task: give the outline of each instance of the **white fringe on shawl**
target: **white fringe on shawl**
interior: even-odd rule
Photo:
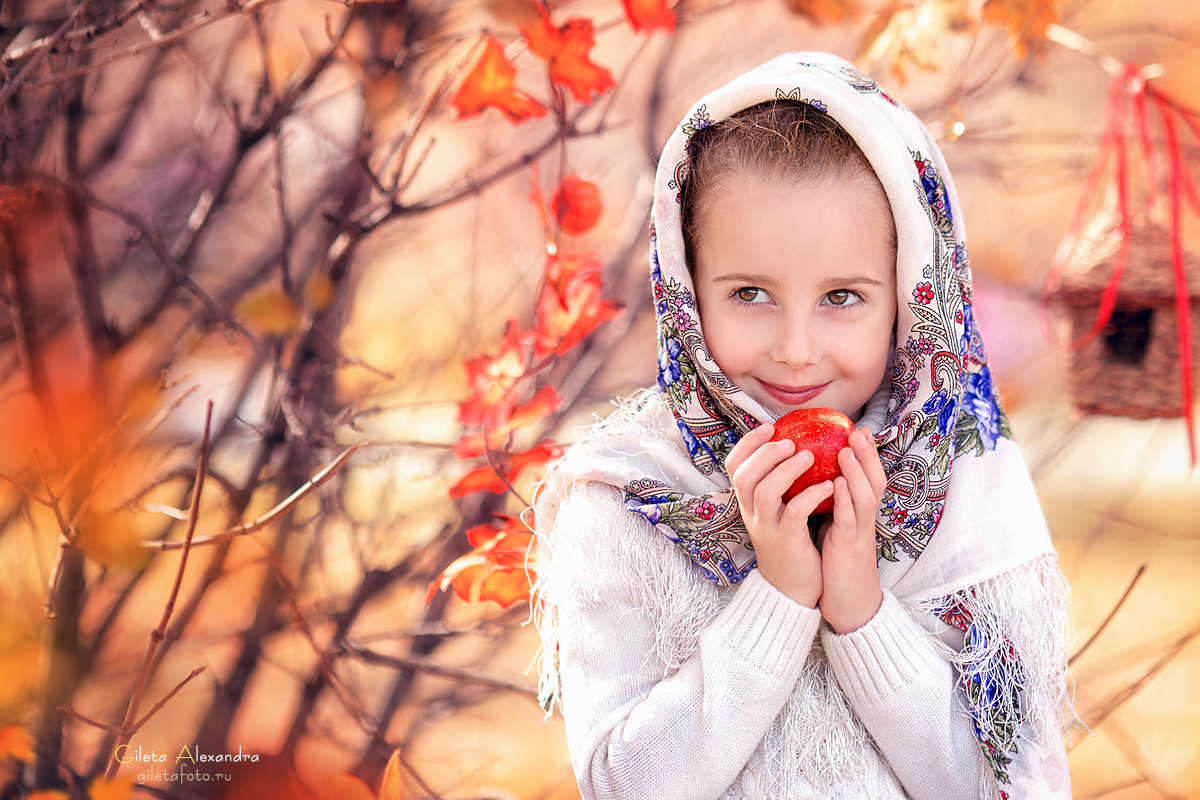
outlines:
[[[956,668],[965,713],[977,711],[968,707],[966,686],[976,665],[999,662],[1009,644],[1018,655],[1023,670],[1011,676],[1013,683],[998,685],[994,701],[1001,705],[1004,717],[1021,720],[1015,744],[1014,765],[1026,764],[1035,750],[1039,758],[1046,755],[1047,743],[1060,740],[1066,727],[1077,720],[1069,687],[1067,668],[1070,589],[1054,554],[1048,554],[950,596],[971,611],[975,624],[982,628],[988,649],[970,654],[965,648],[950,647],[940,637],[931,637],[939,653]],[[937,617],[939,610],[946,606],[947,598],[932,598],[903,604],[912,613]],[[980,798],[998,798],[1002,789],[1012,797],[1012,787],[999,785],[988,769],[981,771]],[[1014,767],[1012,786],[1027,786],[1029,779],[1019,766]]]
[[[549,716],[560,697],[557,655],[560,618],[601,602],[609,585],[632,590],[645,612],[653,617],[657,638],[647,658],[669,676],[696,652],[700,635],[735,592],[712,585],[676,546],[620,504],[619,490],[562,477],[571,470],[560,464],[541,488],[538,513],[537,574],[532,618],[543,640],[537,657],[540,704]],[[1011,769],[1012,785],[1000,786],[981,756],[979,798],[998,800],[1003,789],[1015,800],[1026,790],[1035,798],[1037,781],[1023,766],[1035,755],[1045,756],[1043,743],[1059,740],[1064,722],[1073,718],[1066,678],[1066,636],[1069,589],[1052,552],[953,594],[967,607],[993,647],[989,652],[969,654],[961,647],[961,634],[938,621],[935,612],[946,604],[946,597],[898,598],[907,611],[924,626],[936,648],[957,670],[964,688],[973,664],[999,656],[999,649],[1009,642],[1019,655],[1023,671],[1017,678],[1020,694],[1018,752]],[[818,636],[790,699],[746,768],[755,778],[751,796],[778,800],[816,789],[828,793],[849,775],[866,776],[870,739],[831,674]],[[618,436],[639,438],[650,450],[662,443],[678,446],[660,424],[650,424],[644,413],[658,402],[651,392],[619,402],[617,410],[592,428],[579,442],[591,445]],[[606,504],[616,516],[608,537],[563,539],[552,522],[562,502],[580,492],[594,511]],[[999,686],[998,698],[1012,698],[1011,686]],[[965,690],[961,695],[964,715],[969,713]]]

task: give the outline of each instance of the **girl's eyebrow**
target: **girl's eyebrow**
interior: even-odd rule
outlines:
[[[728,273],[714,277],[713,282],[732,282],[743,283],[758,286],[763,286],[772,285],[776,283],[775,279],[766,275],[746,273]]]
[[[832,289],[843,288],[849,286],[868,286],[881,287],[885,284],[878,279],[863,275],[856,275],[854,276],[834,276],[824,281],[821,285],[822,289]]]
[[[820,288],[825,289],[843,288],[849,286],[884,286],[884,282],[865,275],[832,276],[821,283]],[[758,286],[770,286],[778,282],[768,275],[735,272],[716,276],[712,282],[735,282]]]

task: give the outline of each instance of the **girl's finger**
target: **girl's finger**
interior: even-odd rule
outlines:
[[[756,499],[759,485],[768,474],[786,459],[793,455],[795,445],[790,441],[764,443],[751,453],[728,475],[743,511],[752,515],[757,513]]]
[[[846,448],[839,452],[839,462],[855,511],[855,516],[862,520],[873,519],[880,500],[867,475],[861,462],[850,448]]]
[[[731,476],[745,460],[748,456],[754,452],[763,444],[769,441],[774,432],[774,426],[768,423],[760,426],[746,433],[734,446],[726,458],[725,465],[726,473]]]
[[[783,495],[802,474],[812,467],[815,460],[810,450],[802,450],[780,462],[762,478],[755,490],[755,503],[759,504],[773,500],[783,503]]]
[[[808,487],[789,501],[784,507],[784,514],[795,519],[807,519],[821,502],[830,496],[834,492],[833,481],[827,481]]]
[[[857,519],[855,505],[847,481],[845,477],[838,477],[833,480],[833,521],[828,534],[838,546],[850,544],[857,530]]]
[[[852,446],[860,464],[863,468],[877,498],[882,498],[887,481],[887,477],[874,442],[872,432],[868,426],[864,426],[857,434],[850,437]]]

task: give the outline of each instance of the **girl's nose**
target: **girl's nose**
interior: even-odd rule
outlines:
[[[772,348],[770,355],[775,362],[794,368],[810,365],[816,362],[819,352],[810,319],[800,313],[788,316],[779,327],[778,334]]]

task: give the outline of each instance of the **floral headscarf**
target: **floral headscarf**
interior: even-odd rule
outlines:
[[[746,432],[774,417],[724,375],[709,354],[685,255],[677,177],[692,134],[745,108],[775,99],[805,103],[834,118],[856,141],[884,188],[896,224],[898,310],[890,372],[858,423],[870,423],[889,480],[876,519],[878,563],[882,588],[964,632],[964,650],[956,656],[981,748],[995,775],[994,796],[1008,797],[999,787],[1012,783],[1020,724],[1035,717],[1041,733],[1056,731],[1064,686],[1053,624],[1039,625],[1036,635],[1013,621],[1031,612],[1060,621],[1065,590],[1030,477],[998,399],[974,316],[966,239],[955,192],[943,157],[919,119],[848,62],[824,53],[796,53],[779,56],[700,99],[669,139],[658,163],[652,219],[650,267],[658,330],[658,394],[673,416],[691,465],[653,443],[601,436],[599,449],[582,448],[569,472],[623,488],[627,509],[644,517],[689,556],[710,582],[735,587],[757,563],[724,467],[725,456]],[[1005,593],[988,579],[1037,563],[1038,586]],[[1023,664],[1023,652],[1045,668],[1033,675]]]
[[[973,316],[967,246],[942,156],[917,118],[851,65],[822,53],[781,56],[701,100],[669,141],[659,163],[652,235],[651,272],[658,328],[659,354],[658,387],[666,396],[692,460],[702,474],[723,469],[724,458],[743,434],[773,417],[722,374],[708,353],[683,248],[678,171],[692,134],[748,106],[771,100],[800,101],[834,117],[855,139],[881,180],[896,218],[898,315],[896,345],[884,419],[873,426],[889,482],[877,519],[879,558],[891,562],[919,557],[940,525],[954,459],[994,450],[999,439],[1011,435],[997,398]],[[639,512],[688,551],[711,581],[738,584],[754,565],[736,506],[725,493],[700,504],[645,481],[627,488],[630,509]]]

